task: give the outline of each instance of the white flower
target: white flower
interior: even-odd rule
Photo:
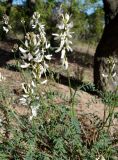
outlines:
[[[69,22],[71,23],[67,24],[67,28],[71,29],[73,26],[73,22]]]
[[[68,22],[70,18],[69,14],[66,13],[65,16],[66,21]]]
[[[49,42],[48,44],[46,40],[46,47],[45,45],[46,49],[50,48],[50,44]]]
[[[20,100],[20,104],[25,105],[23,106],[27,106],[27,99],[23,97],[18,100]]]
[[[27,94],[21,95],[25,98],[28,98],[29,96],[27,91]]]
[[[54,33],[51,35],[58,37],[60,37],[60,35],[56,33]],[[55,39],[55,38],[54,37],[54,39]]]
[[[116,71],[114,74],[113,72],[112,78],[116,76]]]
[[[55,51],[56,53],[61,51],[63,47],[65,42],[63,38],[60,43],[60,47]]]
[[[25,85],[25,83],[20,84],[22,85],[22,88],[26,95],[28,92],[28,91]]]
[[[65,52],[65,47],[61,52],[61,59],[64,59],[66,51]]]
[[[30,53],[28,53],[27,57],[28,61],[31,61],[33,58],[32,54]]]
[[[42,84],[46,84],[47,82],[47,80],[45,80],[40,83]]]
[[[9,30],[7,27],[3,26],[3,29],[7,34]]]
[[[32,114],[29,118],[30,122],[33,118],[34,117],[38,116],[37,115],[37,111],[38,111],[40,105],[36,105],[38,106],[31,106],[31,110]]]
[[[2,76],[1,71],[0,74],[0,81],[2,81],[6,80],[6,77]]]
[[[103,74],[101,75],[105,78],[108,78],[108,75],[107,74]]]
[[[67,51],[71,51],[72,53],[73,49],[68,45],[66,46],[67,50]]]
[[[36,58],[33,59],[34,62],[38,63],[42,62],[43,58],[43,56],[38,54],[36,57]]]
[[[34,55],[40,54],[40,49],[38,48],[34,51]]]
[[[35,117],[37,116],[37,109],[36,108],[32,108],[32,116]]]
[[[26,63],[26,62],[23,64],[19,66],[22,68],[28,68],[30,65],[30,63]]]
[[[2,127],[2,121],[3,121],[0,117],[0,127]]]
[[[64,29],[64,24],[62,22],[59,24],[57,24],[57,28],[61,29],[60,30]]]
[[[24,25],[25,21],[24,19],[23,19],[21,19],[21,23],[23,23]]]
[[[29,51],[21,47],[19,47],[19,49],[21,53],[25,53]]]
[[[23,53],[22,54],[21,58],[24,60],[27,60],[28,57],[27,54]]]
[[[28,44],[28,40],[27,39],[25,40],[25,45],[27,49],[29,44]],[[23,52],[21,51],[21,52]],[[22,50],[22,49],[21,49]],[[25,53],[26,53],[26,52]]]
[[[34,81],[32,81],[31,84],[33,87],[36,87],[36,85]]]
[[[51,60],[52,55],[47,55],[44,57],[48,60]]]

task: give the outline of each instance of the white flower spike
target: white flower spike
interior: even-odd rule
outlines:
[[[24,92],[24,93],[20,99],[21,104],[24,105],[30,106],[31,111],[31,115],[29,118],[30,122],[35,116],[36,118],[37,114],[40,104],[40,100],[39,98],[36,93],[37,85],[39,84],[43,85],[47,83],[47,78],[45,77],[46,78],[42,81],[41,79],[42,75],[45,75],[45,73],[49,66],[48,65],[46,62],[46,60],[51,60],[52,55],[47,53],[47,51],[50,47],[50,43],[48,43],[46,36],[45,29],[44,25],[41,24],[40,19],[40,14],[37,12],[36,11],[33,15],[31,22],[32,30],[33,28],[34,32],[30,32],[26,34],[25,39],[25,41],[23,45],[19,47],[19,51],[20,51],[22,55],[21,54],[22,64],[19,66],[24,69],[26,68],[30,68],[32,71],[32,79],[30,82],[23,84],[22,83],[22,88]],[[32,105],[37,101],[38,105]],[[38,97],[38,99],[36,98]]]
[[[70,30],[73,26],[73,22],[69,22],[70,20],[70,15],[66,13],[64,16],[63,14],[61,15],[62,19],[61,21],[58,25],[57,23],[57,28],[59,29],[61,33],[59,34],[53,33],[52,35],[54,36],[54,40],[59,40],[60,42],[60,46],[56,48],[58,49],[55,50],[56,53],[61,52],[61,59],[63,68],[66,70],[68,69],[68,63],[66,55],[66,51],[71,51],[71,52],[73,51],[70,45],[71,44],[73,43],[70,41],[70,38],[72,38],[72,35],[70,35],[74,32],[70,32]]]

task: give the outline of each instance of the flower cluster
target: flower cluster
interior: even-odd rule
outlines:
[[[35,29],[36,32],[38,28],[38,32],[37,33],[31,32],[27,33],[25,37],[25,41],[24,46],[20,47],[19,48],[19,49],[22,54],[21,59],[22,57],[23,63],[21,66],[21,68],[31,68],[32,70],[33,75],[36,80],[40,81],[41,75],[45,73],[48,68],[48,63],[47,65],[46,60],[51,60],[51,54],[47,54],[47,50],[49,49],[50,45],[47,41],[46,36],[45,30],[44,29],[44,25],[41,25],[40,21],[39,23],[39,18],[40,16],[36,11],[33,16],[33,18],[31,22],[33,29]],[[44,83],[43,81],[42,83]]]
[[[3,24],[3,29],[7,34],[8,32],[11,28],[11,26],[9,24],[9,17],[5,14],[4,13],[2,22]]]
[[[45,27],[40,21],[40,14],[38,12],[34,12],[33,17],[32,15],[32,19],[30,23],[32,28],[32,29],[36,30],[33,32],[38,33],[39,37],[40,35],[42,46],[47,49],[50,47],[50,43],[47,42],[46,36]]]
[[[32,84],[28,83],[29,84],[22,83],[22,88],[24,92],[24,95],[23,93],[21,100],[20,98],[21,104],[26,105],[26,106],[31,104],[33,98],[34,99],[35,98],[34,94],[35,88],[36,87],[33,81],[30,83]]]
[[[72,49],[70,45],[72,44],[72,41],[69,39],[72,38],[72,33],[74,33],[69,30],[73,27],[73,22],[70,22],[70,16],[66,13],[65,15],[61,14],[61,21],[58,25],[57,23],[57,27],[60,31],[60,33],[58,34],[55,33],[52,35],[56,37],[53,39],[60,41],[60,45],[56,50],[55,52],[58,53],[56,52],[61,52],[61,55],[62,65],[64,68],[65,69],[69,68],[68,67],[68,63],[66,55],[66,51],[71,51],[72,53]]]
[[[30,106],[31,112],[32,114],[29,118],[29,120],[32,120],[32,118],[37,116],[37,112],[39,108],[40,104],[39,101],[39,97],[36,96],[35,91],[36,86],[32,80],[31,85],[29,82],[27,85],[24,83],[22,83],[22,88],[24,92],[24,93],[20,99],[21,104],[28,106]]]
[[[116,63],[114,59],[111,57],[107,59],[107,61],[109,68],[109,73],[108,74],[104,74],[103,72],[102,76],[105,78],[113,78],[117,76],[117,74],[115,70]]]
[[[110,57],[107,59],[108,71],[107,73],[102,73],[102,77],[108,80],[112,80],[111,81],[113,85],[116,89],[117,91],[118,89],[118,75],[116,71],[116,67],[117,61],[112,57]]]
[[[40,34],[42,35],[45,34],[43,35],[47,34],[45,32],[45,27],[40,21],[40,14],[38,12],[34,12],[33,17],[32,15],[32,19],[30,23],[33,29],[37,29]]]

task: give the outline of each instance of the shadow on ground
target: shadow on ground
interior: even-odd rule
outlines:
[[[91,55],[87,53],[85,53],[74,51],[74,52],[69,54],[68,59],[70,63],[74,63],[78,64],[83,67],[86,68],[94,67],[93,66],[93,62],[94,58],[93,55]]]
[[[6,51],[7,50],[0,49],[0,67],[5,67],[6,66],[8,61],[12,59],[14,59],[14,53]]]
[[[70,51],[67,55],[69,63],[72,63],[80,65],[81,67],[88,68],[92,68],[93,66],[94,56],[90,54],[81,52],[74,51],[71,53]],[[51,62],[55,62],[53,63],[58,62],[60,61],[60,54],[58,53],[54,53],[53,56],[53,61]]]

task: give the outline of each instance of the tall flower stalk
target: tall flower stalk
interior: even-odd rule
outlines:
[[[68,63],[67,54],[68,52],[72,52],[73,50],[71,46],[72,45],[72,41],[71,40],[73,32],[71,32],[71,30],[73,26],[73,22],[70,21],[70,17],[71,17],[70,15],[66,13],[67,14],[61,14],[60,19],[61,17],[61,21],[57,24],[57,27],[59,31],[58,35],[57,33],[53,33],[52,35],[54,36],[54,40],[58,41],[59,43],[59,47],[56,48],[55,52],[57,53],[61,53],[61,60],[62,66],[64,70],[67,70],[67,74],[69,86],[70,92],[70,101],[72,105],[72,108],[73,108],[73,100],[75,94],[72,93],[71,82],[70,84],[70,80],[69,76],[70,78],[68,67]],[[72,110],[73,114],[74,113],[74,109],[73,109]]]
[[[73,22],[70,22],[70,15],[66,13],[65,15],[63,14],[61,14],[61,20],[57,25],[58,30],[59,28],[59,33],[57,34],[58,33],[54,33],[51,35],[55,36],[54,40],[59,41],[60,44],[58,48],[57,46],[56,52],[55,50],[56,53],[61,52],[61,58],[62,66],[66,71],[68,68],[68,62],[67,58],[66,53],[70,51],[72,52],[72,49],[70,45],[72,44],[72,41],[70,40],[72,37],[73,32],[70,31],[73,26]]]
[[[49,67],[47,63],[46,62],[47,60],[51,60],[51,54],[48,54],[48,50],[50,46],[50,45],[47,40],[45,30],[45,28],[43,24],[41,24],[40,19],[40,15],[38,12],[34,12],[31,22],[32,23],[30,23],[33,30],[33,32],[28,32],[25,37],[25,41],[23,45],[19,47],[19,50],[21,53],[22,64],[19,66],[22,68],[30,68],[32,72],[32,82],[31,82],[27,84],[23,84],[23,88],[24,92],[25,93],[21,99],[20,99],[22,104],[26,104],[30,106],[31,107],[32,115],[30,118],[30,120],[37,115],[36,112],[38,107],[36,106],[33,107],[32,104],[35,104],[32,102],[37,100],[37,95],[35,95],[35,88],[37,88],[37,85],[40,84],[44,84],[47,82],[46,71],[48,68]],[[41,78],[43,74],[45,76],[45,80],[42,81]]]

